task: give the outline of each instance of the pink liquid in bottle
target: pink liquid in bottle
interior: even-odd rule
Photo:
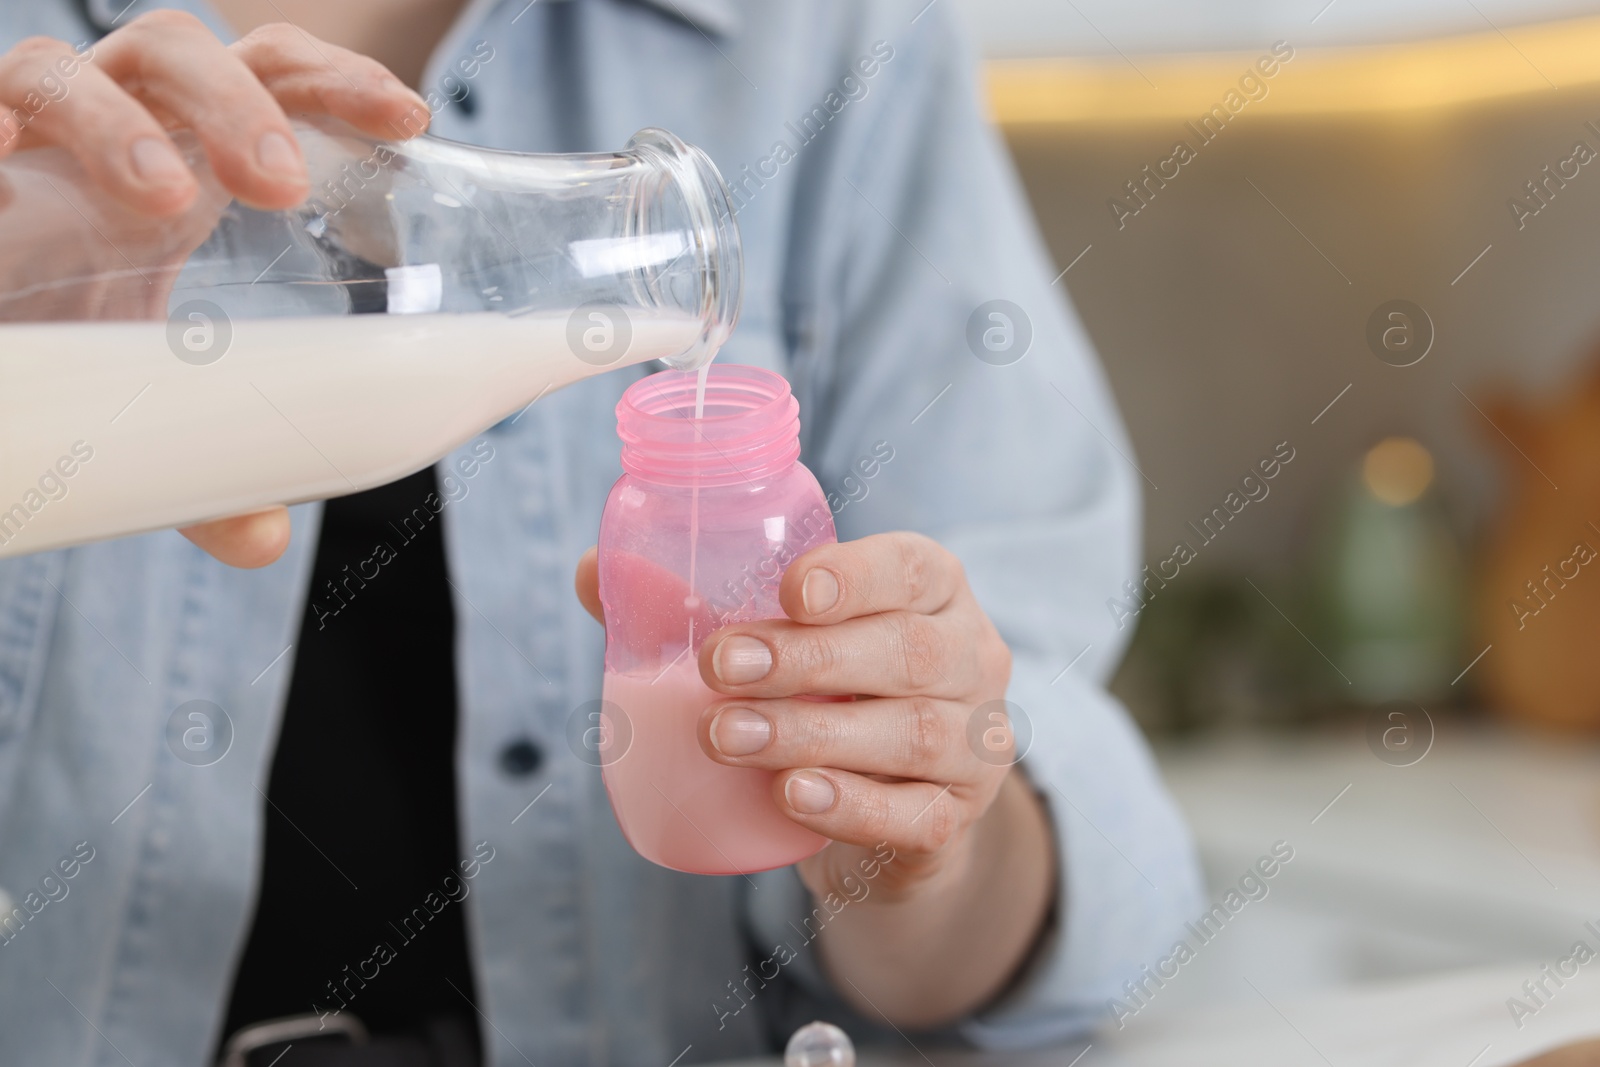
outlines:
[[[725,697],[703,684],[697,659],[704,640],[723,625],[784,615],[776,595],[786,565],[812,547],[836,540],[830,510],[814,477],[798,460],[798,408],[783,377],[751,366],[714,365],[707,376],[668,370],[630,386],[616,409],[625,475],[613,487],[601,524],[598,580],[607,623],[601,756],[605,786],[625,837],[642,856],[666,867],[702,874],[746,873],[788,865],[817,852],[827,841],[784,816],[772,794],[773,772],[724,766],[706,756],[697,737],[703,711]]]

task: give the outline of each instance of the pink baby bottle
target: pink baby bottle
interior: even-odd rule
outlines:
[[[704,708],[726,697],[705,686],[697,664],[701,646],[716,630],[731,623],[783,617],[777,590],[785,567],[809,548],[837,540],[829,507],[815,477],[800,461],[798,406],[782,376],[756,367],[715,364],[702,374],[665,370],[628,387],[616,409],[624,475],[615,483],[605,506],[598,543],[599,591],[607,622],[600,753],[604,781],[623,834],[640,855],[662,866],[698,874],[748,873],[788,865],[817,852],[827,841],[785,817],[772,797],[773,772],[720,765],[703,753],[696,731]],[[697,386],[703,387],[702,414],[697,418]]]

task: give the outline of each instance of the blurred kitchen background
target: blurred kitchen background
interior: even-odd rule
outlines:
[[[1152,594],[1121,606],[1140,629],[1114,687],[1152,738],[1198,836],[1215,899],[1280,838],[1297,850],[1264,903],[1250,905],[1151,1005],[1157,1013],[1253,996],[1245,980],[1288,993],[1414,977],[1455,968],[1554,961],[1600,918],[1600,579],[1600,540],[1600,164],[1600,3],[1541,0],[952,0],[984,52],[991,108],[1012,150],[1065,286],[1101,353],[1146,479],[1145,551]],[[1216,104],[1226,124],[1205,144],[1195,129]],[[1261,466],[1286,444],[1294,456],[1263,480]],[[1189,163],[1166,163],[1180,139],[1196,150]],[[1197,550],[1191,562],[1173,561],[1179,541]]]

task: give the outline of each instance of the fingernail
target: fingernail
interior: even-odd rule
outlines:
[[[275,131],[269,131],[259,138],[257,152],[257,161],[261,170],[275,177],[299,181],[305,179],[304,166],[298,150],[287,137]]]
[[[722,710],[712,722],[710,734],[713,745],[719,753],[729,756],[746,756],[761,751],[770,741],[772,734],[772,723],[763,715],[749,708],[733,707]]]
[[[791,808],[800,813],[813,815],[824,813],[834,805],[837,795],[833,784],[823,776],[809,771],[802,771],[791,776],[785,786],[785,799]]]
[[[713,668],[718,680],[730,684],[746,684],[760,680],[770,672],[772,665],[772,652],[765,643],[753,637],[736,635],[723,640],[718,647],[713,658]]]
[[[838,602],[840,591],[839,583],[833,572],[819,568],[810,572],[804,580],[802,587],[802,602],[808,614],[816,615],[828,611]]]
[[[188,180],[189,171],[183,160],[167,141],[161,138],[147,136],[139,138],[130,146],[131,163],[134,171],[141,180],[152,185],[176,185]]]

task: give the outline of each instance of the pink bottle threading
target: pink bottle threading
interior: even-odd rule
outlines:
[[[791,864],[820,850],[827,841],[784,816],[772,796],[774,772],[724,766],[705,756],[696,734],[704,708],[726,697],[703,684],[697,660],[704,640],[723,625],[783,616],[777,593],[784,568],[807,549],[836,540],[830,508],[815,478],[800,462],[798,406],[782,376],[754,367],[714,364],[699,374],[666,370],[631,385],[616,407],[624,473],[607,498],[599,539],[599,590],[607,621],[600,756],[605,786],[625,837],[642,856],[665,867],[700,874],[750,873]]]

